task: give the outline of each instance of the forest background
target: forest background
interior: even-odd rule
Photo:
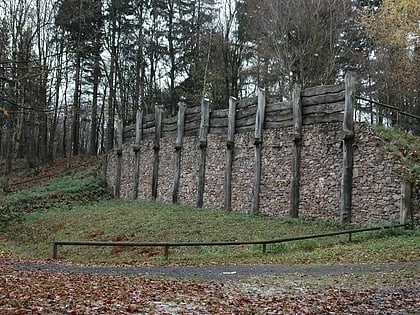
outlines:
[[[244,98],[255,94],[259,87],[264,87],[268,97],[283,100],[289,99],[293,85],[297,83],[304,87],[342,82],[347,70],[358,74],[358,92],[365,98],[391,105],[414,115],[420,115],[420,1],[414,0],[125,0],[0,0],[0,157],[6,160],[6,174],[10,172],[15,159],[26,159],[33,168],[53,162],[57,157],[83,154],[96,155],[107,152],[114,147],[116,121],[120,120],[126,124],[132,123],[138,110],[148,113],[154,112],[155,105],[162,105],[167,115],[176,114],[178,102],[183,102],[188,106],[197,105],[203,97],[208,98],[212,109],[228,107],[228,97]],[[390,115],[377,122],[394,123]],[[417,133],[416,126],[407,126],[412,132]]]

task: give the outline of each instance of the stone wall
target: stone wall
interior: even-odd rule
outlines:
[[[352,222],[361,224],[399,221],[401,201],[401,186],[403,179],[399,163],[395,157],[386,151],[370,126],[356,124],[355,130],[352,216]],[[342,154],[341,124],[337,122],[307,125],[303,129],[299,215],[334,221],[339,221]],[[288,215],[290,206],[292,128],[288,127],[277,129],[268,129],[263,132],[261,188],[259,213],[276,217]],[[246,212],[250,209],[252,192],[254,149],[254,140],[252,131],[235,134],[232,182],[232,210]],[[223,209],[224,201],[224,185],[226,158],[226,135],[209,134],[208,139],[204,206],[210,208]],[[179,190],[179,200],[181,204],[195,205],[197,198],[197,185],[200,154],[198,136],[186,136],[183,142],[181,165],[181,176]],[[174,137],[162,137],[160,144],[160,155],[158,190],[158,199],[171,203],[174,168]],[[145,139],[141,144],[140,157],[140,174],[138,199],[150,199],[152,194],[153,141]],[[125,143],[122,155],[121,197],[128,198],[132,197],[134,154],[132,143]],[[113,152],[108,156],[107,181],[114,188],[117,153]],[[413,207],[418,210],[418,180],[413,186]]]

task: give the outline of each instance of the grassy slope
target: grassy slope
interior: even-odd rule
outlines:
[[[331,224],[310,221],[304,219],[294,220],[282,218],[269,218],[180,206],[167,205],[157,202],[146,202],[113,200],[99,202],[91,205],[55,208],[47,211],[38,211],[25,215],[23,220],[8,225],[0,234],[0,249],[12,252],[19,256],[42,259],[51,258],[53,240],[60,240],[164,241],[209,241],[232,240],[267,239],[285,236],[319,233],[339,228]],[[388,231],[361,234],[353,237],[353,242],[348,243],[345,236],[295,242],[269,246],[267,254],[262,254],[259,246],[189,248],[171,249],[169,263],[256,262],[300,263],[396,261],[418,259],[419,239],[419,229],[412,231]],[[166,263],[161,248],[84,247],[70,246],[60,248],[59,255],[64,258],[79,262],[114,262],[118,263],[141,262]]]

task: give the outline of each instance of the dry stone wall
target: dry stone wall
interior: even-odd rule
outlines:
[[[369,126],[356,124],[355,151],[354,155],[352,221],[359,224],[399,221],[400,212],[402,175],[400,165],[393,155],[387,152],[373,131]],[[341,144],[340,133],[341,125],[337,123],[305,126],[303,133],[300,203],[299,208],[300,215],[338,222],[339,217],[341,167]],[[272,216],[287,216],[290,208],[291,147],[292,132],[291,128],[267,130],[264,134],[262,157],[262,165],[260,214]],[[251,204],[254,153],[252,132],[235,135],[235,151],[233,168],[232,211],[248,212]],[[210,135],[208,141],[208,153],[204,199],[205,207],[223,209],[225,165],[225,137],[221,135]],[[195,206],[197,194],[197,182],[199,159],[199,143],[197,137],[187,136],[183,141],[179,203]],[[164,138],[161,143],[158,190],[158,199],[171,203],[174,161],[173,138]],[[152,189],[153,147],[152,141],[143,141],[140,153],[140,174],[138,199],[151,199]],[[122,154],[122,163],[121,198],[131,198],[132,191],[134,156],[131,144],[126,144]],[[115,187],[115,173],[117,154],[114,152],[109,155],[108,164],[107,180],[110,187]],[[413,186],[413,206],[418,207],[416,187]]]

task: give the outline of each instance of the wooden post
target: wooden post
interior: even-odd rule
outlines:
[[[342,172],[341,189],[340,212],[340,223],[343,225],[347,224],[351,222],[352,198],[352,185],[353,163],[353,143],[354,139],[353,116],[353,111],[355,99],[355,79],[353,73],[347,73],[345,77],[345,103],[343,123],[343,159]]]
[[[411,207],[412,195],[411,197],[412,188],[411,184],[408,180],[404,179],[403,180],[401,186],[401,198],[400,219],[400,224],[407,224],[407,222],[411,216],[412,212]]]
[[[133,185],[132,198],[137,200],[138,196],[139,179],[140,173],[140,147],[142,135],[142,113],[139,109],[136,114],[136,120],[135,139],[135,143],[133,147],[134,154],[133,177]]]
[[[255,127],[254,138],[254,170],[253,187],[251,205],[251,214],[257,214],[259,210],[259,201],[261,178],[261,164],[262,142],[262,133],[264,121],[265,113],[265,91],[261,89],[258,92],[258,105],[256,115]]]
[[[300,187],[300,164],[301,156],[302,134],[302,125],[301,102],[301,86],[297,84],[294,87],[292,95],[293,113],[293,124],[294,132],[293,136],[292,161],[292,169],[291,192],[291,200],[290,217],[297,218],[299,214]]]
[[[204,96],[201,103],[201,118],[199,136],[200,157],[199,166],[198,182],[197,199],[197,207],[203,207],[204,194],[205,180],[205,174],[207,147],[207,138],[209,127],[209,101]]]
[[[114,193],[116,198],[120,198],[121,190],[121,183],[122,163],[122,151],[123,131],[123,124],[121,120],[118,120],[117,125],[117,147],[116,151],[117,155],[117,165],[116,174],[115,191]]]
[[[174,178],[172,194],[172,199],[173,203],[178,203],[179,184],[180,180],[181,168],[181,155],[183,139],[184,135],[184,131],[185,113],[186,107],[184,103],[179,103],[178,105],[179,109],[178,109],[177,132],[177,136],[175,146],[175,157]]]
[[[155,106],[155,130],[154,147],[153,145],[154,153],[153,173],[152,178],[152,199],[156,200],[157,196],[158,181],[159,165],[159,154],[160,146],[161,130],[162,114],[162,110],[163,110],[162,106]]]
[[[228,125],[227,141],[226,146],[227,144],[226,159],[226,169],[224,186],[224,210],[229,211],[231,210],[231,201],[232,193],[231,188],[233,163],[234,145],[235,124],[236,118],[236,111],[237,101],[234,97],[230,97],[229,102]]]

